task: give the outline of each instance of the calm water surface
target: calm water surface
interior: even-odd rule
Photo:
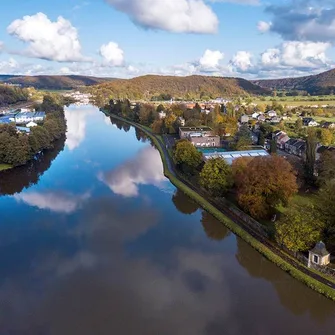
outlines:
[[[160,156],[141,133],[122,123],[113,123],[93,106],[67,108],[68,132],[66,141],[59,141],[54,149],[26,167],[0,174],[0,334],[65,335],[95,335],[134,334],[139,335],[306,334],[335,334],[335,304],[307,288],[274,266],[173,187],[163,175]]]

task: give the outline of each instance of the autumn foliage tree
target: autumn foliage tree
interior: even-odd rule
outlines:
[[[204,166],[200,174],[200,182],[201,186],[208,190],[212,195],[217,196],[221,196],[225,194],[233,184],[232,177],[232,172],[231,168],[223,159],[219,158],[215,158],[207,161]]]
[[[275,207],[280,204],[287,205],[289,198],[297,192],[297,188],[296,177],[292,167],[284,158],[277,156],[269,157],[256,157],[248,162],[246,159],[237,159],[233,165],[233,172],[235,183],[237,190],[237,199],[240,206],[247,212],[257,219],[265,218],[269,216]]]

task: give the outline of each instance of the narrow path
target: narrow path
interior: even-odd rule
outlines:
[[[249,234],[269,249],[275,254],[294,267],[306,275],[322,283],[335,290],[335,283],[325,278],[310,270],[296,260],[290,257],[284,253],[269,240],[265,238],[254,229],[245,222],[233,212],[229,208],[222,205],[218,205],[214,200],[209,198],[202,194],[202,192],[192,184],[190,182],[179,176],[171,157],[166,147],[165,140],[163,144],[155,133],[136,123],[127,120],[117,116],[109,115],[131,124],[141,130],[148,134],[157,140],[161,148],[166,160],[168,171],[175,177],[196,193],[205,198],[212,206],[216,208],[233,221]]]

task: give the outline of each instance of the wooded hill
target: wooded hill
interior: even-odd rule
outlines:
[[[326,95],[335,93],[335,69],[316,75],[294,78],[288,78],[268,80],[254,80],[253,83],[262,87],[266,89],[272,90],[293,91],[305,91],[312,95]]]
[[[117,80],[90,87],[89,90],[100,100],[106,99],[110,97],[117,99],[122,99],[126,98],[130,99],[161,100],[168,100],[172,97],[176,99],[198,99],[224,97],[229,97],[253,94],[256,95],[269,94],[269,91],[258,86],[244,79],[238,78],[231,78],[204,76],[196,75],[185,77],[148,75],[126,80]]]
[[[5,85],[0,85],[0,107],[2,107],[14,104],[21,102],[26,102],[28,99],[29,94],[27,90],[16,87],[13,87]]]
[[[113,78],[101,78],[86,76],[69,75],[67,76],[51,76],[47,75],[35,76],[14,76],[0,75],[0,81],[10,84],[20,85],[22,87],[33,87],[38,89],[57,90],[66,90],[75,89],[79,87],[86,86],[95,85],[100,83],[110,81],[115,79]]]

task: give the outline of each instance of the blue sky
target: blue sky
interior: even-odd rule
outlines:
[[[324,71],[333,67],[335,58],[335,4],[330,0],[267,0],[86,0],[59,0],[55,3],[43,0],[15,0],[2,3],[0,14],[0,39],[1,43],[0,64],[0,74],[75,74],[122,77],[128,78],[145,74],[187,75],[196,74],[227,76],[238,76],[248,78],[268,78],[307,75]]]

